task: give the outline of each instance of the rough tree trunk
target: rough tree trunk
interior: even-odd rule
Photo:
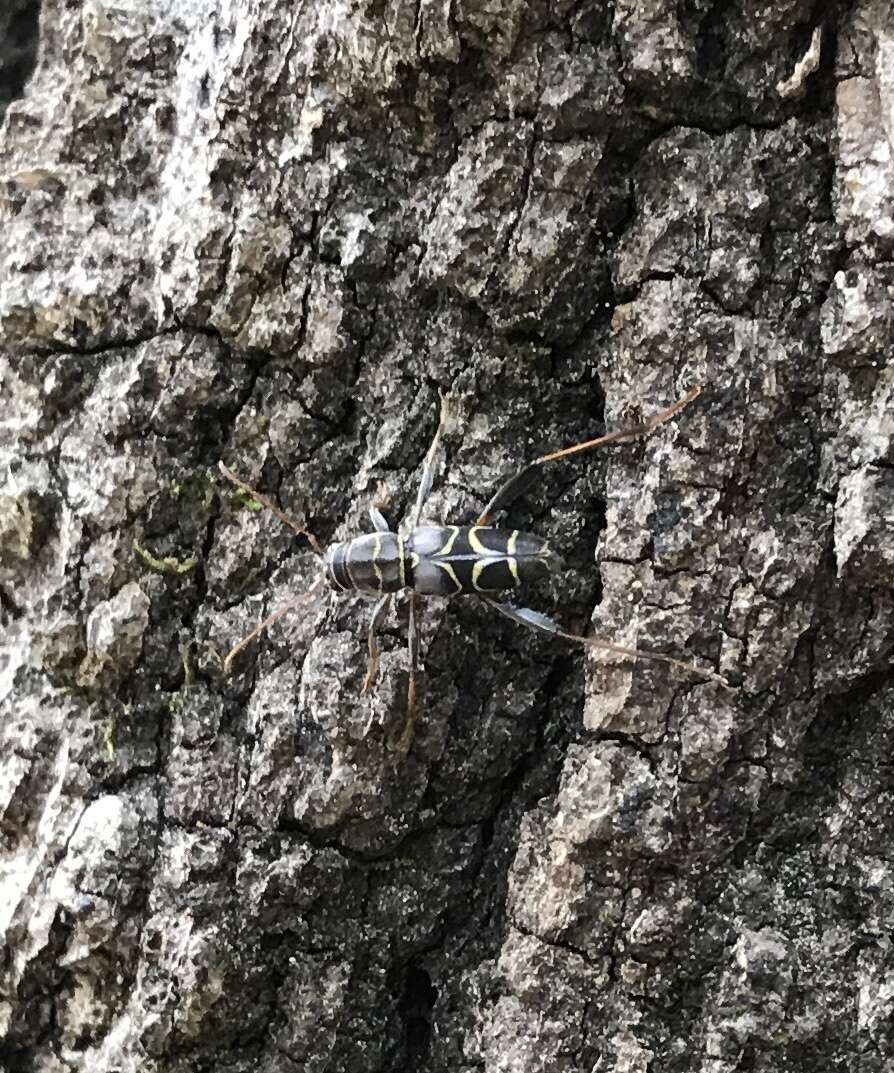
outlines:
[[[892,289],[894,282],[894,19],[887,1],[537,0],[205,0],[47,0],[10,6],[0,58],[0,363],[0,583],[2,654],[0,1063],[6,1071],[309,1071],[720,1073],[735,1070],[890,1070],[894,1045],[894,803]],[[553,467],[514,508],[513,523],[551,538],[568,566],[528,601],[576,629],[677,655],[730,677],[731,690],[664,666],[581,652],[526,633],[469,599],[425,603],[420,716],[409,755],[394,751],[407,693],[406,613],[385,623],[380,682],[362,699],[368,603],[323,593],[248,650],[226,678],[219,657],[270,608],[309,586],[319,567],[305,544],[217,477],[223,458],[328,542],[363,529],[374,499],[393,522],[406,514],[437,419],[439,391],[450,392],[452,415],[429,517],[466,522],[522,460],[656,411],[699,382],[703,397],[648,441]]]

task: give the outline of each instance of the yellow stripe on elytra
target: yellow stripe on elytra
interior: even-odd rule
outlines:
[[[480,587],[478,583],[482,572],[486,566],[493,562],[493,560],[481,560],[475,562],[473,565],[472,576],[472,584],[475,589],[479,591],[487,591]]]
[[[355,540],[353,540],[347,543],[343,559],[343,564],[346,576],[349,582],[349,588],[355,591],[359,591],[354,577],[351,571],[350,565],[352,556],[352,550]]]
[[[506,562],[516,585],[519,583],[519,577],[517,563],[514,557],[502,557],[498,559],[477,560],[473,565],[472,574],[472,585],[477,591],[484,592],[494,591],[483,588],[478,584],[482,573],[488,567],[497,563]]]
[[[383,591],[384,587],[384,577],[379,563],[379,559],[381,551],[381,535],[377,530],[375,537],[372,561],[373,568],[378,582],[378,591]]]
[[[508,555],[507,560],[510,572],[517,586],[520,582],[517,559],[515,556],[519,534],[519,530],[513,530],[510,535],[507,546]]]
[[[459,527],[455,526],[448,527],[451,531],[450,535],[442,547],[434,553],[434,555],[440,557],[449,555],[457,538],[459,530]]]
[[[493,555],[493,551],[485,546],[477,535],[479,530],[486,527],[471,527],[468,532],[468,537],[470,545],[476,553],[484,555]]]
[[[453,568],[449,563],[437,562],[436,564],[440,569],[444,570],[451,579],[455,586],[457,593],[461,591],[462,587]]]

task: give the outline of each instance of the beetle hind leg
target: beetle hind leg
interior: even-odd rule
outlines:
[[[547,616],[528,608],[521,608],[484,597],[485,602],[510,620],[533,631],[622,656],[630,660],[642,659],[664,663],[684,671],[729,687],[727,680],[722,676],[692,663],[659,653],[626,647],[595,638],[570,633],[562,629],[560,625]]]

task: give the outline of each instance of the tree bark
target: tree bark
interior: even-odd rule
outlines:
[[[894,18],[886,1],[467,0],[43,2],[11,4],[0,59],[0,384],[0,707],[0,901],[5,949],[0,969],[0,1065],[4,1071],[548,1073],[890,1070],[894,1045],[894,777],[894,445]],[[511,525],[549,538],[567,568],[523,598],[573,631],[664,653],[726,676],[730,688],[658,662],[629,661],[529,634],[472,599],[423,601],[419,715],[407,754],[394,748],[407,714],[406,607],[384,623],[379,681],[362,697],[369,603],[322,590],[244,651],[226,676],[221,657],[272,608],[309,588],[321,570],[307,543],[219,477],[221,459],[328,544],[366,530],[372,503],[395,525],[409,514],[444,392],[451,411],[427,518],[469,525],[502,481],[535,456],[652,415],[698,383],[701,397],[644,441],[552,464],[510,511]]]

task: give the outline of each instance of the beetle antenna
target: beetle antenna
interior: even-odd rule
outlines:
[[[323,551],[315,536],[296,522],[275,505],[269,498],[254,489],[237,476],[220,461],[218,467],[222,475],[228,480],[261,504],[299,535],[307,539],[316,555],[323,557]]]

